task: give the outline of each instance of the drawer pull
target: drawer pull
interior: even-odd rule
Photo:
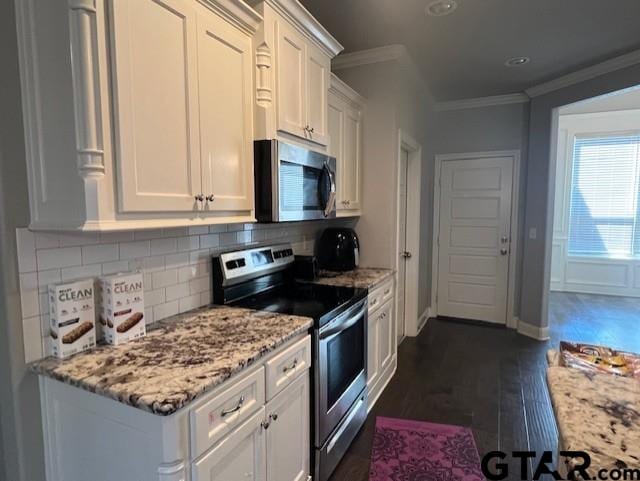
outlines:
[[[371,306],[375,306],[378,303],[378,299],[376,298],[371,302]]]
[[[296,368],[298,363],[298,359],[296,358],[294,358],[293,363],[292,362],[291,366],[284,366],[282,371],[285,373]]]
[[[391,291],[391,289],[386,289],[388,290],[385,290],[384,294],[385,296],[389,294]]]
[[[243,405],[245,400],[244,396],[241,396],[236,407],[235,407],[231,409],[222,411],[221,413],[221,417],[225,417],[226,416],[234,413],[240,410]]]
[[[269,418],[273,421],[277,421],[278,419],[278,415],[277,413],[273,413],[269,415]]]

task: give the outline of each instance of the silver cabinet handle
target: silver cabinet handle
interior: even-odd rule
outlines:
[[[221,413],[221,417],[225,417],[226,416],[234,413],[240,410],[243,405],[245,400],[244,396],[241,396],[237,404],[234,408],[227,410],[222,411]]]
[[[269,418],[273,421],[277,421],[278,419],[278,415],[277,413],[273,413],[269,415]]]
[[[507,244],[509,241],[508,235],[507,237],[506,235],[501,237],[501,243],[503,244]]]
[[[203,194],[202,193],[195,195],[195,197],[194,197],[196,201],[203,202],[205,198]]]
[[[508,253],[508,249],[506,248],[501,248],[500,251],[500,253],[502,256],[506,256]]]
[[[406,251],[404,252],[402,252],[401,255],[403,258],[408,259],[412,257],[412,254],[410,252]]]
[[[261,424],[261,427],[265,430],[267,430],[269,428],[270,424],[271,423],[267,421],[263,421]]]
[[[207,202],[214,202],[215,200],[215,195],[213,194],[211,194],[206,197]]]
[[[298,363],[298,359],[296,358],[295,357],[291,365],[292,366],[284,366],[282,371],[285,373],[296,368]]]

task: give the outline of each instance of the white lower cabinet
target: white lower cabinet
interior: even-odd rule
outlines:
[[[265,457],[266,451],[266,435],[264,427],[264,415],[265,411],[264,407],[235,431],[227,437],[217,446],[199,460],[193,463],[192,481],[267,481]]]
[[[233,377],[189,407],[180,410],[169,416],[158,416],[44,376],[40,376],[40,384],[47,481],[255,481],[307,481],[310,477],[310,360],[311,338],[307,335],[293,340],[267,356],[257,365]],[[266,396],[268,381],[266,365],[278,367],[288,359],[296,360],[296,366],[303,366],[288,383],[281,383]],[[279,369],[290,373],[292,362]]]
[[[269,426],[266,432],[267,441],[266,445],[267,455],[267,481],[306,481],[310,471],[310,446],[309,377],[308,371],[292,384],[274,398],[267,404],[266,415]]]
[[[369,411],[373,406],[385,388],[395,372],[397,361],[397,347],[395,333],[394,298],[393,293],[393,280],[389,280],[373,289],[369,295],[368,330],[368,364],[367,383],[369,394]]]

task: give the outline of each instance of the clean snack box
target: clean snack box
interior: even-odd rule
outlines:
[[[65,358],[96,346],[94,283],[93,278],[72,282],[50,285],[48,289],[50,312],[51,355],[61,358]]]
[[[108,343],[114,345],[122,344],[131,340],[140,338],[146,335],[146,325],[144,315],[144,297],[143,274],[139,272],[134,273],[118,274],[101,278],[101,301],[100,322],[104,340]]]

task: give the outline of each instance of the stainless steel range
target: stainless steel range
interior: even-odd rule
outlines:
[[[296,282],[293,276],[293,252],[289,243],[224,253],[213,259],[213,287],[215,303],[309,317],[314,319],[313,338],[313,381],[312,410],[314,414],[311,424],[315,481],[326,481],[333,471],[365,421],[367,406],[366,371],[367,353],[367,290]]]

